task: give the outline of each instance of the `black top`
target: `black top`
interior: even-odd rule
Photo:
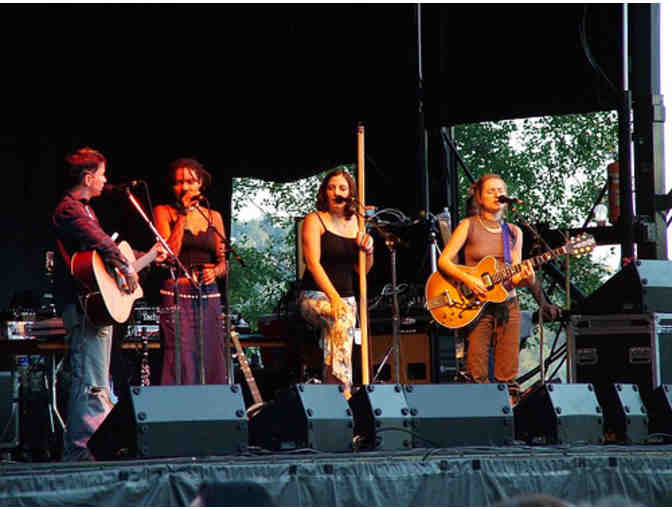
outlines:
[[[354,296],[353,274],[354,266],[357,262],[359,249],[355,238],[347,238],[330,232],[326,228],[321,237],[321,249],[320,262],[334,287],[341,297],[349,297]],[[302,282],[301,290],[320,290],[311,272],[305,270]]]
[[[216,232],[211,225],[207,230],[196,235],[189,230],[185,229],[181,249],[179,256],[181,262],[188,268],[205,264],[217,263],[216,245],[217,246]]]

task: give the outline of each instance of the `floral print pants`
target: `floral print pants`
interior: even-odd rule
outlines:
[[[331,315],[331,303],[325,293],[318,291],[303,291],[299,297],[299,304],[302,316],[312,325],[320,329],[321,333],[320,340],[324,355],[324,362],[327,373],[330,367],[332,374],[346,385],[352,385],[352,352],[357,313],[357,305],[354,297],[341,298],[346,304],[349,312],[335,320]]]

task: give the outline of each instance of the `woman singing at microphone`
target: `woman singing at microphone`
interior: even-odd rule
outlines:
[[[438,261],[439,271],[461,281],[475,294],[484,298],[488,291],[481,279],[462,270],[453,262],[464,246],[465,266],[475,266],[483,258],[490,255],[495,257],[499,268],[506,264],[520,264],[522,255],[523,235],[520,228],[503,220],[503,214],[507,207],[506,201],[507,186],[497,174],[485,174],[473,184],[471,190],[476,208],[473,215],[461,221],[448,241]],[[494,379],[508,384],[513,404],[517,402],[519,390],[516,380],[519,368],[520,312],[515,287],[528,286],[534,282],[534,272],[531,264],[528,260],[523,266],[523,270],[512,278],[507,300],[502,303],[488,303],[479,318],[467,327],[464,333],[468,340],[467,373],[475,383],[488,383],[488,361],[489,349],[492,342],[494,355]]]
[[[206,384],[228,384],[224,346],[224,334],[219,317],[221,313],[221,299],[216,280],[227,275],[224,243],[218,234],[225,236],[222,217],[219,212],[199,205],[200,194],[211,181],[211,176],[197,160],[188,158],[175,160],[169,167],[169,178],[176,203],[156,206],[154,210],[157,229],[167,241],[170,247],[200,286],[200,292],[184,275],[178,275],[177,287],[179,296],[175,298],[175,281],[167,277],[160,292],[163,310],[170,310],[175,305],[179,307],[180,329],[180,367],[182,384],[198,384],[200,371],[199,346],[199,324],[202,324],[204,380]],[[164,344],[164,355],[161,384],[166,385],[176,384],[175,328],[174,313],[161,313],[160,326]]]
[[[343,384],[345,388],[344,395],[349,399],[352,382],[352,350],[357,313],[356,301],[354,295],[354,271],[358,270],[358,254],[361,249],[367,254],[367,273],[373,265],[373,240],[368,234],[359,231],[355,210],[357,202],[355,181],[346,170],[338,169],[329,173],[322,182],[317,195],[316,211],[306,215],[302,231],[302,246],[307,269],[303,277],[299,304],[302,315],[310,323],[320,329],[324,357],[323,382],[329,384]]]

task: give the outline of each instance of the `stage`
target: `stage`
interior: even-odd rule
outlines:
[[[92,463],[3,463],[0,477],[0,506],[120,506],[188,506],[202,481],[251,481],[263,485],[277,506],[492,506],[502,499],[524,493],[545,493],[582,505],[593,505],[606,496],[619,495],[645,506],[669,505],[669,489],[672,485],[672,446],[632,446],[594,445],[539,447],[516,446],[504,447],[470,447],[443,449],[416,449],[405,451],[332,454],[309,450],[270,454],[255,453],[252,448],[245,455],[195,458],[174,458]],[[236,500],[234,494],[231,503],[238,506],[245,502]]]

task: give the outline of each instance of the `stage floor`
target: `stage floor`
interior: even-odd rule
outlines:
[[[171,458],[108,462],[70,463],[34,463],[4,462],[0,467],[0,506],[188,506],[203,481],[235,482],[248,481],[264,486],[277,506],[491,506],[505,498],[525,493],[543,493],[564,499],[575,505],[594,505],[609,496],[625,497],[637,506],[669,506],[672,502],[672,445],[646,446],[595,445],[589,446],[559,446],[472,447],[365,452],[348,454],[324,453],[308,450],[268,454],[251,449],[244,455],[195,458]],[[231,504],[236,507],[245,504],[232,493]]]

